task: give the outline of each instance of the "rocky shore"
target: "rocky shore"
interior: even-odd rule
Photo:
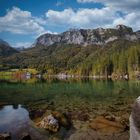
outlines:
[[[31,103],[25,106],[25,108],[29,111],[29,115],[32,121],[32,128],[29,132],[29,133],[22,134],[21,140],[26,140],[26,138],[33,140],[88,140],[129,140],[129,118],[134,100],[133,98],[128,98],[130,99],[124,98],[121,93],[120,96],[114,100],[110,101],[110,103],[105,105],[105,104],[98,103],[91,105],[85,104],[78,106],[79,105],[70,106],[69,104],[65,106],[59,106],[56,104],[52,102],[48,103],[41,102],[35,103]],[[5,140],[7,138],[3,138],[3,134],[0,134],[0,138]],[[10,139],[10,133],[8,137]]]
[[[40,107],[40,110],[33,108],[35,109],[28,111],[30,112],[30,116],[34,122],[36,127],[39,129],[47,131],[51,134],[48,138],[50,140],[55,140],[53,139],[62,140],[81,140],[86,138],[86,140],[99,140],[97,139],[104,140],[128,140],[129,138],[129,117],[131,112],[131,108],[133,103],[132,99],[128,100],[124,100],[121,96],[113,103],[115,104],[103,106],[105,105],[98,105],[87,107],[87,106],[79,108],[80,107],[71,108],[66,106],[65,108],[58,108],[53,104],[44,107]]]

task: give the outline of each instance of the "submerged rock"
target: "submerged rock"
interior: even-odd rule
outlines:
[[[130,140],[139,140],[140,138],[140,95],[136,100],[133,106],[132,111],[132,112],[129,119],[130,123]]]
[[[105,118],[101,116],[99,117],[98,117],[91,122],[90,122],[89,126],[96,131],[106,134],[111,134],[123,132],[125,129],[125,125],[124,127],[121,123],[114,121],[110,121]]]
[[[38,110],[33,109],[35,110],[30,110],[30,113],[29,114],[31,119],[35,119],[42,116],[45,112],[45,110],[40,110],[42,109]]]
[[[96,132],[92,130],[88,129],[90,130],[82,131],[77,131],[73,134],[70,136],[68,140],[98,140],[98,136]]]
[[[115,121],[116,119],[114,116],[110,115],[106,115],[105,118],[106,119],[110,121]]]
[[[21,140],[31,140],[31,136],[27,133],[24,133],[22,136]]]
[[[69,116],[69,114],[65,113],[61,113],[57,111],[53,111],[52,114],[54,117],[55,118],[58,120],[60,126],[62,126],[68,129],[70,128],[72,124],[71,125],[71,120]]]
[[[39,125],[39,127],[46,129],[53,132],[57,132],[59,128],[58,120],[54,118],[52,114],[49,115],[43,118]]]
[[[99,133],[96,131],[89,129],[83,131],[79,130],[78,130],[69,137],[68,140],[128,140],[129,138],[128,132],[121,133],[115,134],[106,135],[106,134]]]
[[[72,126],[71,121],[71,120],[68,115],[69,114],[63,113],[61,113],[57,111],[52,111],[48,110],[45,114],[43,118],[38,124],[37,122],[37,126],[40,128],[43,128],[51,132],[57,132],[59,133],[62,129],[67,132],[71,127]]]
[[[11,140],[11,136],[10,133],[4,133],[0,134],[0,140]]]

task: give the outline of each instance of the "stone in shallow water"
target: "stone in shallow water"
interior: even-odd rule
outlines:
[[[129,119],[130,123],[130,140],[140,140],[140,95],[136,100],[133,106],[132,111],[132,112]]]
[[[4,133],[0,134],[0,140],[11,140],[11,135],[8,133]]]
[[[24,133],[22,136],[21,140],[31,140],[31,136],[27,133]]]
[[[82,131],[77,131],[73,134],[70,136],[68,140],[98,140],[98,136],[96,132],[92,130],[88,129],[90,130]]]
[[[43,128],[53,132],[57,132],[59,128],[58,120],[53,117],[51,113],[50,115],[44,117],[40,123],[39,126],[41,128]]]
[[[93,129],[99,132],[107,134],[119,133],[124,131],[125,129],[125,128],[121,123],[113,121],[110,121],[101,116],[98,117],[91,122],[90,122],[89,126]]]
[[[47,110],[43,118],[38,124],[37,122],[37,126],[40,128],[43,128],[50,131],[51,132],[58,132],[57,134],[61,133],[59,134],[62,135],[62,133],[69,131],[71,129],[72,125],[71,119],[69,118],[69,114],[67,113],[63,113],[56,111],[51,111],[51,113],[49,109],[48,112]],[[63,129],[63,132],[60,131]]]
[[[55,118],[58,120],[60,126],[62,126],[68,129],[70,128],[72,124],[71,123],[71,117],[70,119],[69,114],[65,113],[61,113],[57,111],[53,111],[52,114],[54,117]]]
[[[41,110],[30,110],[29,114],[31,119],[33,119],[41,117],[45,112],[46,111],[39,109]]]
[[[68,140],[128,140],[129,138],[128,132],[121,133],[108,135],[106,134],[98,133],[98,132],[91,129],[87,129],[85,130],[78,130],[69,137]]]

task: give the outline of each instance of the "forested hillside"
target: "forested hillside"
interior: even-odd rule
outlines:
[[[9,56],[13,54],[18,53],[18,51],[10,46],[7,42],[1,39],[0,40],[0,57],[3,56]]]
[[[13,55],[7,56],[1,58],[0,63],[1,68],[5,68],[9,69],[14,68],[34,68],[41,72],[49,74],[56,74],[61,73],[78,75],[87,76],[109,76],[116,77],[120,76],[129,75],[129,77],[138,77],[140,72],[140,45],[139,32],[133,32],[132,29],[122,25],[119,29],[109,29],[105,30],[101,30],[105,32],[104,36],[100,30],[97,35],[97,30],[93,30],[93,32],[89,34],[93,36],[90,39],[91,43],[84,45],[80,43],[76,44],[74,37],[77,37],[79,41],[79,31],[81,32],[81,30],[77,30],[71,31],[61,34],[61,39],[62,38],[67,38],[67,42],[63,42],[63,40],[58,40],[61,42],[54,42],[57,40],[56,37],[60,38],[60,35],[43,35],[39,37],[34,45],[34,47],[24,50],[19,53],[14,53]],[[103,43],[97,43],[97,42],[107,38],[112,39],[112,34],[114,33],[113,40]],[[53,45],[46,45],[47,42]],[[90,31],[88,30],[85,32],[87,33]],[[111,32],[108,35],[107,32]],[[68,38],[72,36],[74,38]],[[87,38],[85,36],[86,40],[87,42]],[[81,33],[80,35],[81,38]],[[83,42],[83,37],[82,40]]]
[[[11,68],[35,68],[40,71],[49,73],[50,74],[65,73],[81,75],[112,75],[114,74],[121,75],[138,73],[140,68],[140,43],[138,42],[133,43],[128,41],[120,40],[107,45],[108,46],[102,46],[92,45],[84,47],[85,46],[75,45],[53,45],[49,47],[39,46],[37,46],[34,48],[29,49],[18,54],[13,55],[9,57],[2,59],[2,65]]]

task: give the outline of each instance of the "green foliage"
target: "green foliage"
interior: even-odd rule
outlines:
[[[19,52],[15,49],[7,45],[1,44],[0,45],[0,57],[3,56],[4,57],[5,56],[9,56],[13,54],[17,53]]]
[[[131,42],[123,40],[117,40],[105,46],[99,46],[95,45],[87,46],[72,45],[60,44],[56,44],[48,47],[44,46],[37,46],[33,48],[28,49],[20,53],[4,58],[1,59],[1,68],[4,64],[6,66],[4,67],[15,68],[34,68],[41,72],[51,74],[56,74],[61,72],[64,73],[74,74],[81,75],[104,75],[106,76],[111,75],[115,73],[121,75],[123,75],[135,72],[140,70],[140,43],[138,42]]]

